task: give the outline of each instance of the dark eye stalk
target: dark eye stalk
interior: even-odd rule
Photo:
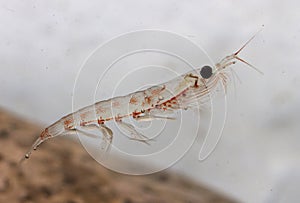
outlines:
[[[200,71],[200,76],[201,74],[202,78],[207,79],[211,77],[212,75],[212,68],[211,67],[206,65],[207,66],[203,66]]]

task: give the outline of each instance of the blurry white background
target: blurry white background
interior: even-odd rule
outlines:
[[[41,1],[1,0],[0,5],[0,54],[1,73],[0,82],[0,105],[25,117],[46,126],[72,110],[72,92],[76,75],[87,56],[99,45],[112,38],[123,33],[143,29],[163,29],[180,34],[202,46],[213,60],[217,61],[236,50],[258,30],[265,24],[264,29],[240,55],[265,73],[263,77],[243,65],[235,68],[243,84],[236,84],[235,95],[230,93],[228,104],[228,117],[222,138],[212,155],[204,161],[198,162],[199,145],[195,144],[186,156],[173,166],[173,169],[181,171],[190,177],[218,190],[228,194],[243,202],[294,202],[299,199],[300,178],[300,146],[299,128],[300,114],[300,71],[299,67],[300,59],[298,50],[300,46],[300,2],[295,0],[281,1],[276,0],[262,1],[180,1],[176,0],[156,1],[78,1],[55,1],[51,0]]]

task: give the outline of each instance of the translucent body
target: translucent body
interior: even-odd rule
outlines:
[[[167,82],[139,91],[123,96],[116,97],[87,106],[60,119],[45,129],[38,138],[26,154],[22,160],[29,157],[32,151],[36,149],[41,143],[50,138],[60,135],[64,135],[79,132],[87,136],[92,136],[87,131],[91,129],[98,129],[103,135],[103,143],[102,148],[108,151],[113,139],[113,131],[105,124],[114,120],[117,124],[131,135],[131,139],[147,143],[147,137],[138,132],[132,125],[123,121],[122,118],[131,117],[141,122],[156,119],[176,119],[168,116],[176,110],[192,108],[204,102],[205,98],[212,92],[213,92],[220,82],[226,89],[228,77],[228,67],[234,64],[238,60],[257,70],[256,68],[237,56],[242,49],[253,39],[254,35],[244,46],[235,53],[226,57],[216,64],[214,70],[208,66],[196,69],[179,76]]]

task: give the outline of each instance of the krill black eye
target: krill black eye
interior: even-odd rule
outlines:
[[[203,66],[200,71],[200,75],[203,76],[201,77],[207,79],[211,77],[212,75],[212,68],[209,66]]]

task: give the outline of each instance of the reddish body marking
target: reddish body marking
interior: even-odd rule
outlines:
[[[130,100],[130,104],[132,104],[137,105],[138,103],[138,101],[136,97],[131,97]]]

